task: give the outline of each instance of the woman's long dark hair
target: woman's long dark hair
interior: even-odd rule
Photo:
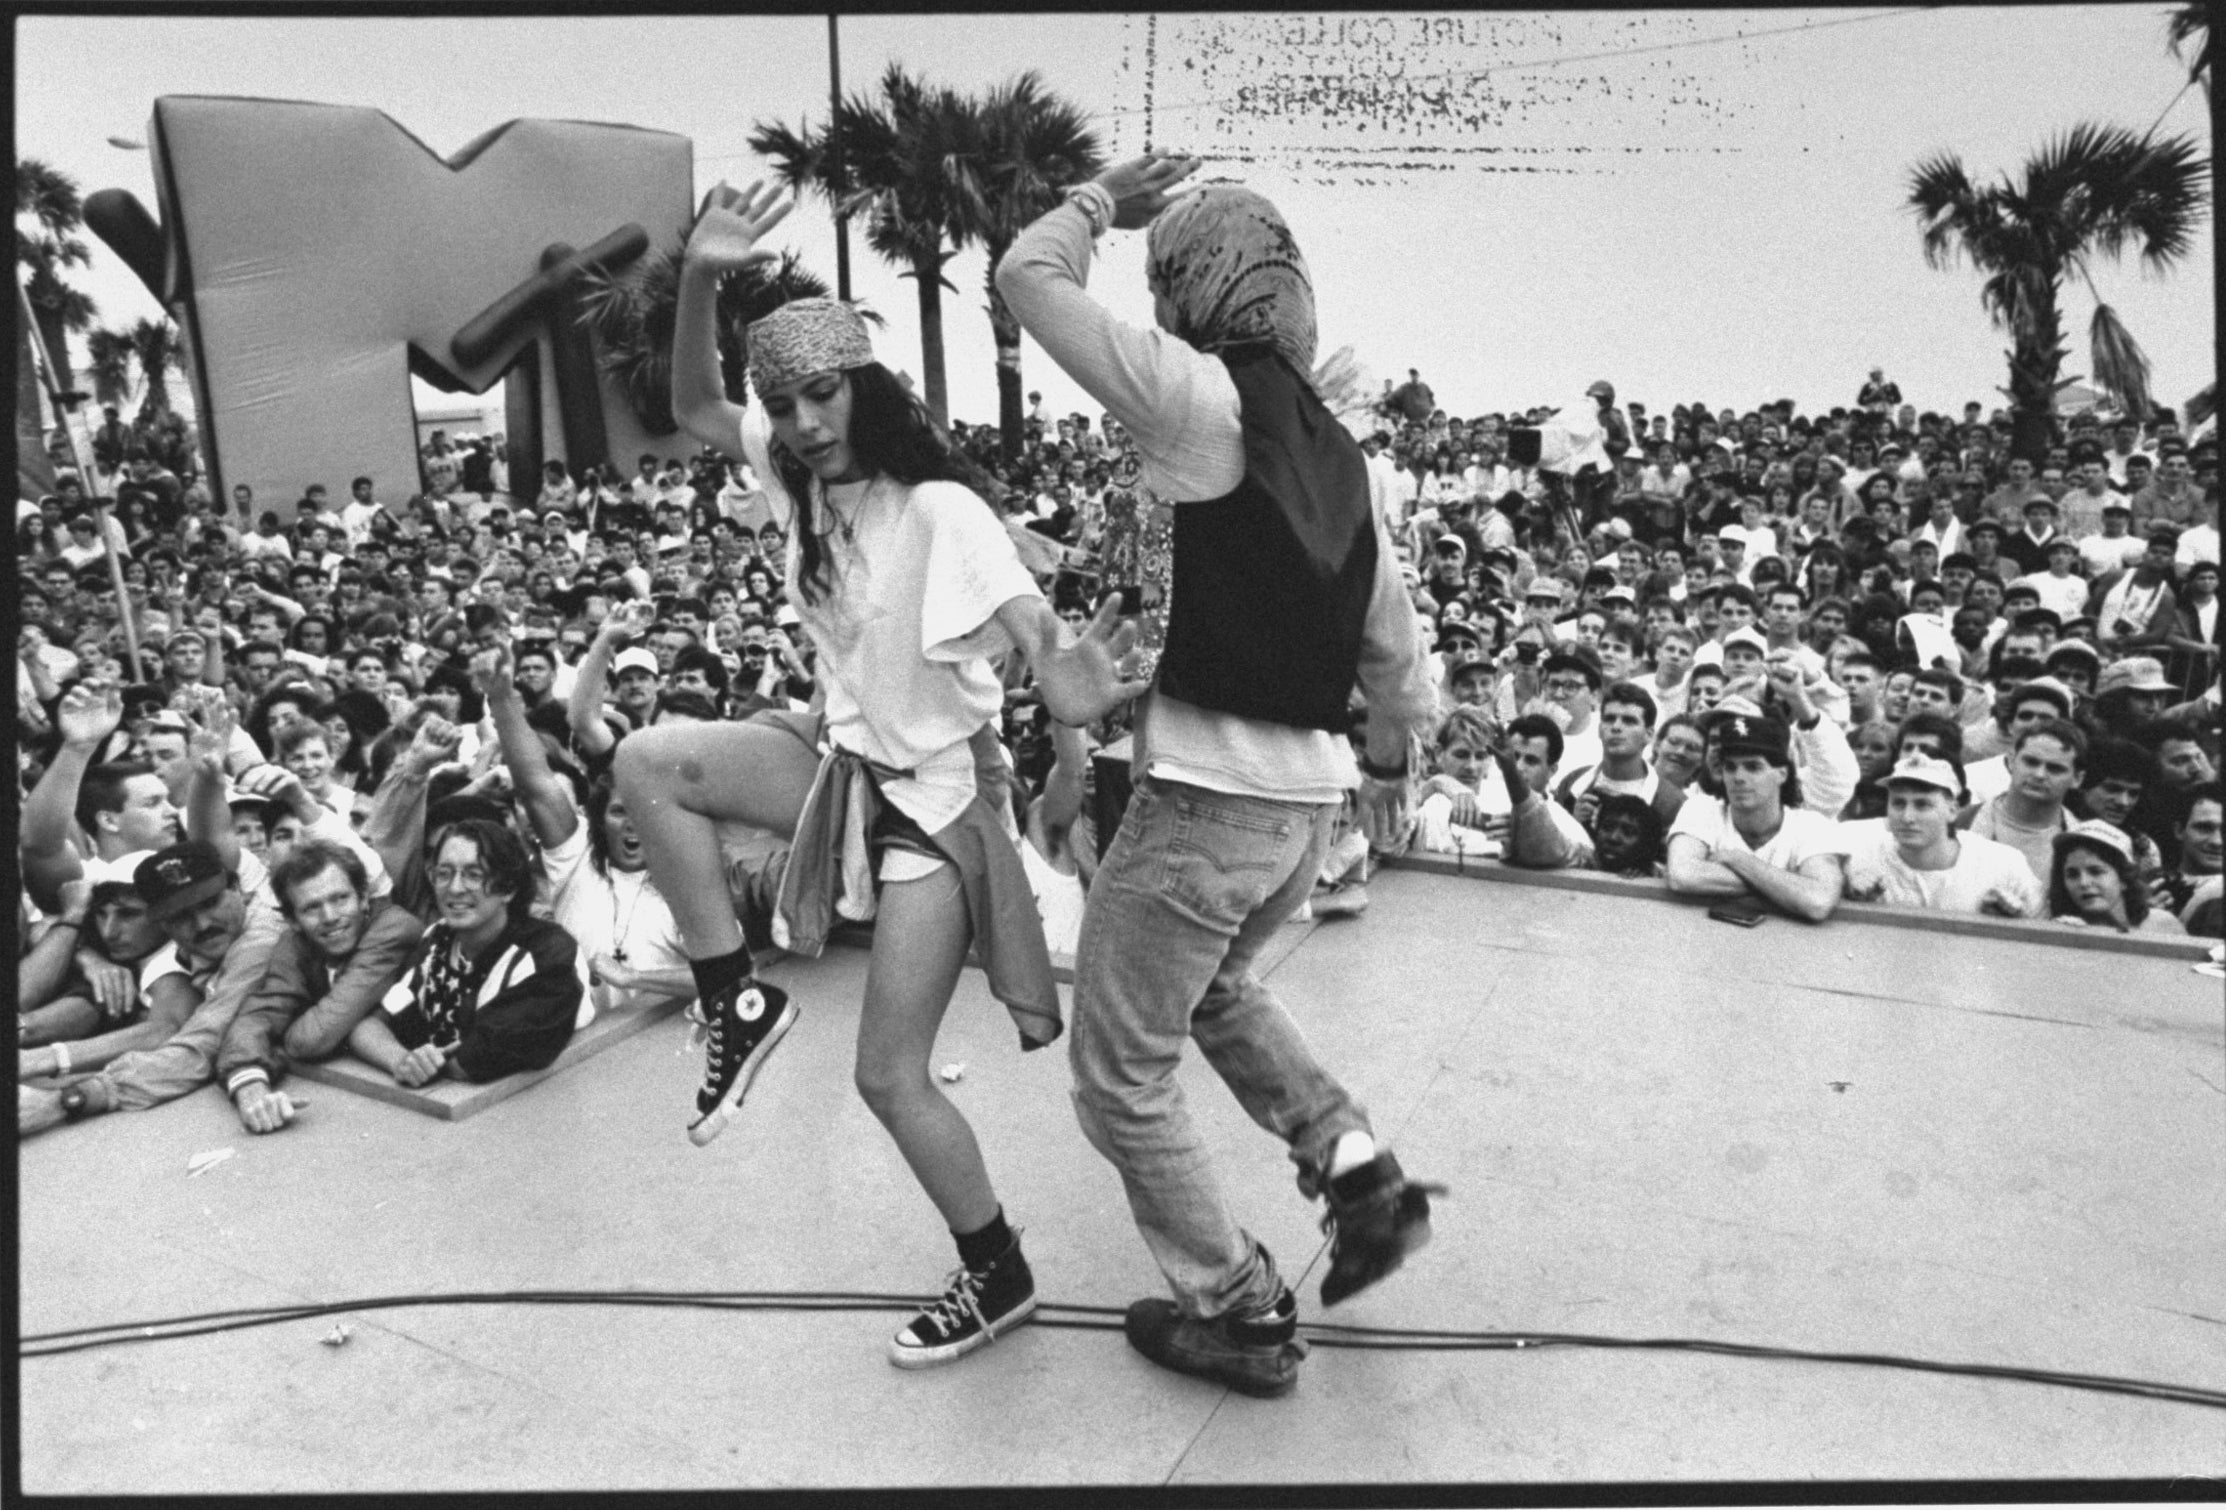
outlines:
[[[928,481],[956,481],[991,501],[995,484],[936,425],[922,402],[885,367],[877,362],[844,371],[852,396],[848,442],[858,463],[868,474],[881,474],[910,487]],[[798,553],[799,588],[807,601],[817,604],[831,586],[830,563],[815,499],[815,477],[809,468],[776,440],[771,449],[772,460],[798,511],[790,536]]]
[[[2048,903],[2049,915],[2053,918],[2081,916],[2070,896],[2065,876],[2067,860],[2074,851],[2085,851],[2102,859],[2120,877],[2124,911],[2131,927],[2137,929],[2144,923],[2151,909],[2145,887],[2140,883],[2137,866],[2101,842],[2082,837],[2065,842],[2057,848],[2050,871]]]

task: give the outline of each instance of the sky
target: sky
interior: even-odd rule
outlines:
[[[2208,139],[2204,96],[2166,50],[2162,4],[2012,9],[1108,15],[863,15],[838,23],[845,92],[869,90],[893,62],[935,83],[978,92],[1027,67],[1091,114],[1111,159],[1155,146],[1204,156],[1207,175],[1242,179],[1281,206],[1312,267],[1324,354],[1347,345],[1375,380],[1418,369],[1454,414],[1572,401],[1596,378],[1659,412],[1686,400],[1742,408],[1788,396],[1808,411],[1848,402],[1876,364],[1921,408],[2001,403],[2005,338],[1988,327],[1972,269],[1929,270],[1905,199],[1910,166],[1941,151],[1959,154],[1975,181],[2016,173],[2027,155],[2081,119]],[[765,172],[746,144],[755,123],[825,121],[829,32],[824,16],[433,19],[24,17],[17,23],[16,148],[75,175],[83,189],[126,188],[155,208],[149,156],[106,139],[146,140],[152,101],[163,94],[229,94],[378,107],[445,156],[504,120],[533,116],[630,123],[690,137],[698,190]],[[2152,357],[2157,396],[2181,404],[2213,376],[2212,233],[2207,214],[2188,258],[2168,276],[2099,261],[2095,283]],[[943,303],[952,416],[994,423],[997,391],[979,251],[952,261]],[[919,372],[915,293],[852,235],[853,290],[887,319],[876,344],[891,367]],[[1102,244],[1091,285],[1125,319],[1149,322],[1141,233],[1111,233]],[[155,313],[154,300],[90,234],[94,265],[71,274],[115,326]],[[835,234],[823,205],[809,201],[774,234],[832,284]],[[1057,413],[1096,408],[1029,342],[1023,376]],[[2066,289],[2067,377],[2085,374],[2090,294]],[[454,401],[418,385],[420,404]]]

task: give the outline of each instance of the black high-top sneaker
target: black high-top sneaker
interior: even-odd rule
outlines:
[[[1297,1315],[1295,1296],[1286,1285],[1269,1308],[1245,1316],[1233,1313],[1207,1320],[1184,1316],[1173,1301],[1162,1298],[1142,1299],[1128,1307],[1123,1328],[1134,1349],[1158,1365],[1218,1383],[1251,1396],[1269,1398],[1285,1395],[1296,1385],[1299,1362],[1306,1356],[1307,1345],[1296,1337]]]
[[[688,1015],[703,1024],[707,1041],[704,1083],[696,1097],[697,1118],[688,1129],[690,1140],[700,1147],[712,1141],[734,1117],[764,1060],[794,1023],[799,1012],[782,989],[745,977],[692,1007]]]
[[[891,1339],[889,1357],[898,1368],[917,1369],[957,1360],[1028,1320],[1038,1305],[1031,1272],[1021,1250],[1019,1229],[1015,1229],[1011,1244],[984,1270],[961,1267],[951,1275],[946,1293]]]
[[[1407,1182],[1394,1155],[1380,1150],[1371,1161],[1319,1181],[1329,1207],[1321,1226],[1332,1235],[1331,1264],[1321,1286],[1322,1304],[1332,1307],[1397,1270],[1408,1255],[1423,1247],[1431,1237],[1429,1195],[1446,1193],[1443,1185]]]

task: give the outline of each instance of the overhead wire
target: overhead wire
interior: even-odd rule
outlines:
[[[919,1308],[934,1297],[874,1292],[579,1290],[522,1290],[379,1296],[340,1301],[226,1310],[23,1335],[18,1352],[26,1360],[127,1344],[174,1340],[355,1313],[412,1307],[478,1305],[601,1305],[776,1312],[900,1312]],[[1360,1350],[1427,1352],[1531,1351],[1558,1348],[1683,1352],[1757,1360],[1836,1364],[2018,1382],[2226,1410],[2226,1391],[2154,1380],[1997,1364],[1939,1360],[1884,1353],[1793,1348],[1700,1338],[1618,1336],[1609,1334],[1392,1328],[1316,1322],[1299,1328],[1311,1346]],[[1119,1331],[1122,1312],[1111,1307],[1041,1302],[1033,1324],[1056,1330]]]

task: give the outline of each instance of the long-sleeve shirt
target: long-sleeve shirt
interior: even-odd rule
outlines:
[[[1068,374],[1128,430],[1141,460],[1141,487],[1175,506],[1219,499],[1233,491],[1246,475],[1240,396],[1222,361],[1165,332],[1128,325],[1108,312],[1086,290],[1092,236],[1082,210],[1063,203],[1025,229],[1000,264],[997,286],[1021,324]],[[1342,736],[1198,708],[1153,688],[1138,709],[1136,770],[1224,792],[1295,802],[1335,802],[1359,779],[1349,744]],[[1358,675],[1372,725],[1381,719],[1410,737],[1426,733],[1437,716],[1436,691],[1421,657],[1393,543],[1381,511],[1372,510],[1377,538],[1376,574],[1363,634]]]
[[[319,1059],[339,1048],[354,1025],[370,1012],[408,964],[425,930],[417,917],[391,901],[377,900],[356,951],[344,960],[330,961],[297,929],[290,929],[273,951],[261,986],[231,1020],[217,1058],[216,1072],[228,1096],[252,1080],[275,1084],[292,1061]]]
[[[435,1024],[453,1024],[455,1048],[450,1056],[467,1080],[477,1083],[548,1066],[562,1053],[575,1027],[584,992],[572,936],[553,923],[531,918],[510,924],[480,955],[458,964],[451,953],[455,933],[439,922],[425,932],[406,971],[388,989],[380,1002],[390,1027],[405,1046],[447,1040]]]
[[[103,1070],[112,1105],[141,1110],[171,1100],[207,1083],[212,1077],[220,1040],[264,978],[270,961],[288,928],[285,918],[269,903],[250,897],[243,930],[213,970],[186,970],[202,990],[202,999],[179,1029],[158,1047],[122,1055]]]
[[[1820,715],[1814,728],[1803,729],[1797,722],[1791,728],[1791,744],[1794,763],[1800,777],[1805,808],[1835,820],[1852,796],[1860,777],[1860,767],[1844,730],[1830,715]]]

